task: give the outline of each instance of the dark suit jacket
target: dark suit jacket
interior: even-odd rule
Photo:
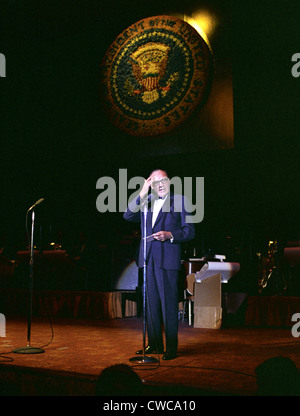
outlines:
[[[147,243],[147,259],[151,251],[157,265],[164,269],[176,270],[180,270],[181,266],[181,243],[190,241],[195,237],[194,223],[186,223],[186,216],[191,214],[187,209],[189,203],[184,196],[175,194],[176,195],[169,194],[166,199],[153,227],[152,226],[152,216],[151,203],[148,204],[147,218],[146,223],[146,234],[147,236],[160,231],[170,231],[174,238],[173,243],[169,240],[163,242],[156,240]],[[144,232],[144,214],[140,208],[140,198],[136,197],[129,205],[123,216],[125,220],[141,223],[142,237]],[[143,268],[144,258],[143,253],[144,247],[142,238],[140,245],[138,261],[138,266]]]

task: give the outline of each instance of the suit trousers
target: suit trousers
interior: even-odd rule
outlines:
[[[147,311],[146,318],[147,324],[148,344],[159,349],[163,349],[163,327],[164,329],[166,344],[166,351],[173,353],[177,353],[178,341],[178,281],[179,271],[163,269],[155,263],[155,259],[150,251],[147,263],[146,272],[146,299]]]

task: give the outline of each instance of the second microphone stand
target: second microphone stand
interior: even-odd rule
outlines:
[[[13,350],[14,353],[25,354],[34,354],[43,353],[44,351],[43,349],[34,347],[31,346],[31,329],[32,313],[33,291],[33,283],[34,261],[34,227],[35,213],[33,208],[32,210],[32,216],[31,233],[30,256],[30,265],[29,298],[28,308],[29,308],[28,315],[28,319],[27,342],[27,346],[19,348]]]

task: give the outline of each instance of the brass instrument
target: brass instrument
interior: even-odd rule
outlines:
[[[274,276],[275,279],[278,286],[279,277],[281,278],[283,285],[282,289],[286,291],[287,285],[284,276],[280,272],[279,264],[278,259],[278,245],[277,240],[270,240],[268,243],[268,250],[266,256],[261,253],[256,253],[259,258],[259,269],[258,290],[260,294],[266,288]]]

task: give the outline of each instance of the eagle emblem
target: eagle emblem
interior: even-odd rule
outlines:
[[[101,64],[101,94],[103,101],[105,114],[116,127],[125,132],[135,136],[157,136],[171,131],[186,121],[196,110],[205,103],[209,91],[213,69],[213,61],[208,47],[197,31],[185,21],[173,16],[160,15],[143,19],[133,24],[120,33],[108,49]]]
[[[170,89],[172,83],[178,78],[178,74],[174,73],[169,79],[165,86],[160,85],[160,83],[165,74],[168,62],[170,48],[168,45],[161,43],[149,42],[140,46],[135,52],[131,54],[131,62],[133,74],[140,87],[139,89],[134,89],[129,82],[127,85],[129,91],[134,95],[141,96],[144,103],[150,104],[159,99],[161,93],[164,97]]]

